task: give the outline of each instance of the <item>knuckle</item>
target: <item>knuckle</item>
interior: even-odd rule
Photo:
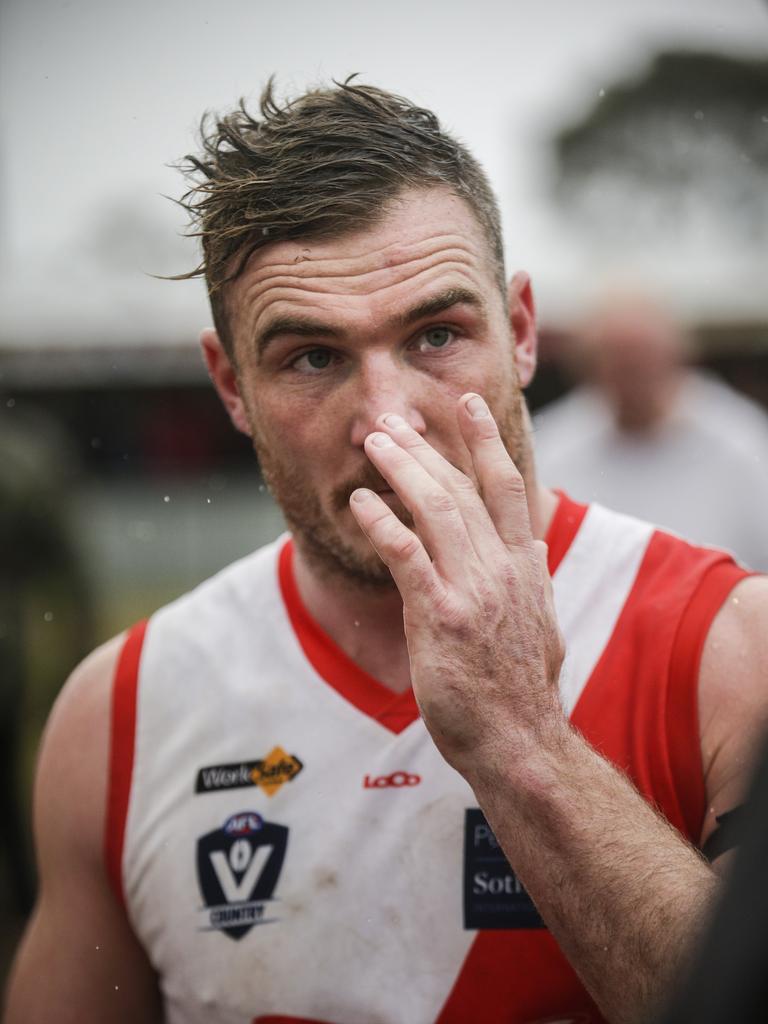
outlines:
[[[497,570],[506,593],[515,592],[519,582],[519,573],[517,568],[511,559],[503,559],[500,563]]]
[[[392,531],[392,536],[387,550],[389,555],[393,558],[399,561],[406,561],[413,557],[419,549],[420,543],[417,537],[405,528],[401,527]]]
[[[477,495],[477,489],[471,479],[459,470],[454,470],[451,479],[453,488],[459,498],[465,498]]]
[[[488,442],[497,442],[500,437],[497,425],[493,417],[484,417],[475,421],[475,429],[476,435],[481,441]]]
[[[428,492],[424,500],[425,511],[440,515],[452,514],[456,512],[456,505],[454,500],[449,493],[441,489]]]

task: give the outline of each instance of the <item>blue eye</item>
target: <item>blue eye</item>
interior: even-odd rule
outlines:
[[[326,369],[331,365],[333,358],[333,354],[330,349],[322,348],[317,348],[305,352],[295,360],[293,364],[294,368],[300,371],[309,373],[322,371]]]
[[[453,338],[453,331],[447,327],[437,326],[426,329],[421,335],[418,342],[418,350],[422,352],[444,348]]]

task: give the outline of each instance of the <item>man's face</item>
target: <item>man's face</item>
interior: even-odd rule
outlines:
[[[471,463],[456,422],[456,400],[467,391],[479,392],[488,401],[514,460],[522,461],[526,446],[506,298],[500,293],[483,232],[465,202],[441,189],[404,193],[377,227],[336,240],[279,242],[254,254],[245,273],[230,286],[228,305],[238,367],[237,382],[248,425],[267,482],[304,554],[319,572],[340,573],[362,585],[390,587],[391,577],[358,528],[348,507],[349,495],[359,485],[374,489],[406,520],[406,512],[367,459],[362,444],[383,412],[399,413],[456,467],[471,475]]]

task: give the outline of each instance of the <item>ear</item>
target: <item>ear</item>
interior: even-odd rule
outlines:
[[[204,358],[210,378],[235,428],[246,435],[252,436],[244,403],[241,396],[234,366],[226,352],[217,332],[209,327],[201,333],[200,342]]]
[[[535,307],[530,279],[527,273],[520,271],[515,274],[511,280],[508,292],[509,315],[513,334],[515,349],[514,356],[521,388],[526,388],[533,378],[536,367],[538,343],[535,318]]]

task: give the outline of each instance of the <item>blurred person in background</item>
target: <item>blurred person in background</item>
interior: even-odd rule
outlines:
[[[594,501],[658,524],[696,542],[725,548],[753,569],[768,570],[768,417],[760,407],[713,376],[689,367],[690,342],[677,322],[648,296],[615,291],[605,296],[588,316],[579,335],[573,359],[584,384],[539,411],[534,421],[537,462],[542,481],[561,487],[578,500]]]
[[[55,1022],[384,1022],[388,1024],[641,1021],[666,997],[717,891],[720,856],[732,844],[727,817],[738,804],[768,703],[761,666],[767,656],[768,587],[721,552],[694,547],[636,520],[575,502],[538,485],[523,394],[535,371],[537,343],[531,284],[525,272],[506,279],[498,208],[483,170],[429,112],[381,89],[348,83],[280,104],[269,87],[256,118],[242,108],[207,124],[186,202],[199,229],[215,327],[201,336],[209,373],[235,427],[249,436],[291,531],[100,648],[75,671],[52,714],[40,757],[34,816],[43,889],[10,984],[7,1024]]]

